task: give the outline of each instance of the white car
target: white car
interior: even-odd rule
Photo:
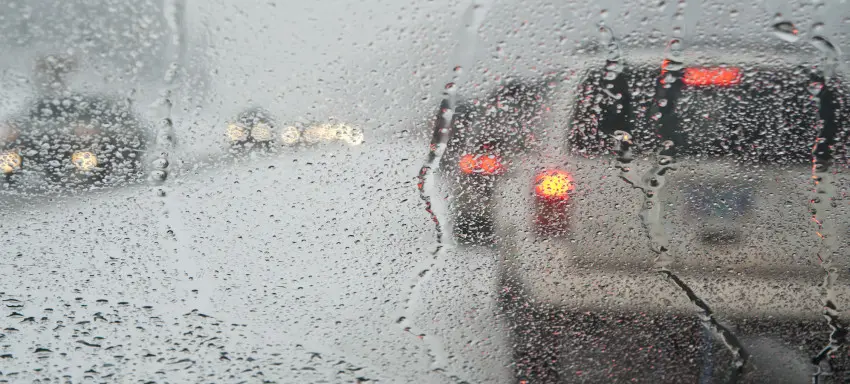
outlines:
[[[502,262],[504,307],[513,327],[517,378],[522,382],[601,382],[631,378],[648,382],[718,382],[722,378],[756,382],[808,380],[806,372],[839,375],[846,363],[832,355],[845,338],[837,312],[850,304],[850,289],[834,280],[848,269],[841,237],[850,230],[850,220],[841,190],[847,187],[845,158],[850,100],[844,80],[816,55],[760,55],[756,52],[691,51],[684,57],[673,40],[666,50],[629,49],[613,46],[598,54],[587,52],[586,67],[555,72],[534,80],[510,79],[482,100],[460,100],[451,123],[438,117],[437,127],[451,129],[441,167],[451,215],[453,239],[462,244],[491,246]],[[804,329],[819,336],[805,341],[778,337],[784,330]],[[661,356],[669,363],[653,364]]]

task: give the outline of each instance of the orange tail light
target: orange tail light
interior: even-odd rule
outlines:
[[[504,173],[505,169],[500,157],[494,155],[476,154],[465,154],[458,160],[458,166],[462,173],[467,174],[496,175]]]
[[[684,69],[682,81],[685,85],[692,86],[730,86],[740,84],[741,80],[741,69],[734,67],[690,67]],[[663,75],[667,72],[668,60],[663,61],[661,74]],[[662,78],[662,83],[665,81]]]
[[[573,189],[572,177],[567,172],[559,170],[547,170],[537,175],[535,179],[535,193],[538,197],[546,200],[565,201],[569,198],[569,194]]]
[[[741,80],[741,74],[739,68],[686,68],[684,73],[683,80],[684,84],[691,86],[729,86],[739,84]]]
[[[463,174],[470,174],[474,173],[477,166],[477,162],[474,155],[466,154],[461,157],[458,163],[459,168]]]

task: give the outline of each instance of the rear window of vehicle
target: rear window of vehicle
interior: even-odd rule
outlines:
[[[580,85],[570,134],[572,150],[591,156],[610,152],[614,131],[630,132],[637,150],[651,150],[667,139],[672,141],[678,155],[710,157],[734,155],[742,160],[776,163],[802,163],[812,160],[812,148],[824,123],[832,154],[841,160],[845,159],[843,145],[846,141],[847,124],[843,122],[847,112],[847,95],[839,77],[825,82],[812,75],[803,67],[775,68],[714,66],[693,68],[702,72],[677,72],[678,80],[663,72],[661,66],[629,66],[616,76],[601,70],[589,70]],[[728,75],[735,70],[739,79],[730,83]]]

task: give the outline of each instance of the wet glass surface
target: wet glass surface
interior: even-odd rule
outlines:
[[[850,208],[847,202],[850,99],[845,55],[850,7],[845,3],[675,1],[532,2],[435,0],[427,2],[104,0],[10,0],[0,4],[0,307],[0,382],[261,382],[558,383],[562,382],[839,383],[850,379],[847,341]]]

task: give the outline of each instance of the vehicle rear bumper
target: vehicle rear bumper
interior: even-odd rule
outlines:
[[[614,310],[693,313],[697,309],[682,289],[661,272],[639,214],[644,201],[642,192],[621,180],[612,160],[564,159],[558,166],[575,175],[576,191],[570,198],[567,230],[555,236],[540,233],[535,227],[531,180],[540,167],[530,165],[524,169],[516,169],[499,184],[496,205],[496,235],[506,276],[517,281],[534,301],[573,310]],[[682,162],[675,176],[668,176],[668,195],[662,199],[665,209],[663,228],[667,233],[672,261],[666,268],[686,285],[718,315],[737,317],[766,316],[809,318],[822,316],[824,292],[822,286],[826,273],[818,258],[821,245],[807,205],[811,175],[799,167],[778,170],[768,169],[759,174],[768,192],[757,192],[755,197],[760,207],[739,220],[744,235],[739,243],[727,245],[701,243],[696,232],[700,222],[682,217],[683,198],[680,194],[685,178],[693,178],[694,170],[710,168],[718,175],[737,175],[733,171],[723,172],[724,163],[693,165]],[[839,276],[831,291],[842,317],[850,304],[849,263],[836,253],[832,264]],[[846,207],[840,206],[833,212],[835,235],[840,237],[847,226]],[[648,166],[637,160],[631,172],[640,177]]]

